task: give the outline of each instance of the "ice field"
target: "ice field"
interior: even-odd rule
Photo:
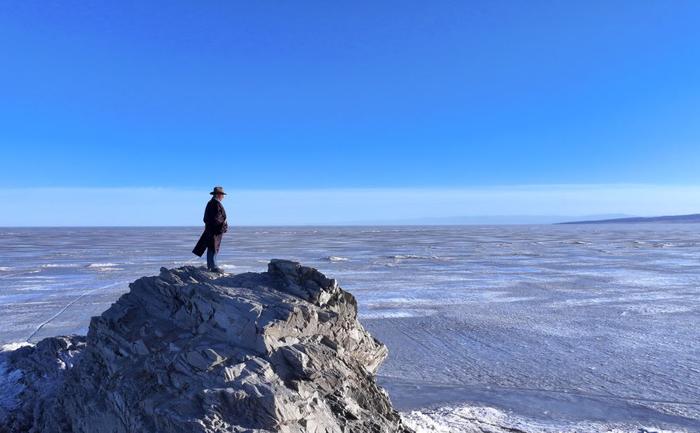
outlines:
[[[270,258],[290,258],[318,268],[357,296],[362,323],[391,350],[378,378],[399,410],[421,431],[574,431],[700,431],[700,225],[639,225],[536,226],[294,227],[232,227],[225,237],[219,261],[227,272],[262,271]],[[194,228],[0,228],[0,344],[32,342],[50,335],[85,332],[91,316],[100,314],[139,276],[158,274],[158,268],[205,263],[190,252],[202,229]]]

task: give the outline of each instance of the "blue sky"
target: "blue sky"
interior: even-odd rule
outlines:
[[[171,206],[140,208],[128,197],[162,187],[174,201],[200,189],[204,200],[213,184],[223,184],[242,205],[263,209],[262,201],[245,202],[246,193],[269,199],[272,193],[296,197],[307,211],[288,222],[317,222],[318,191],[332,192],[335,200],[355,204],[356,213],[346,220],[435,216],[429,200],[389,215],[375,213],[376,203],[353,199],[357,192],[392,195],[429,190],[439,195],[453,193],[455,207],[439,207],[443,215],[571,214],[565,199],[539,204],[523,200],[520,208],[504,206],[498,193],[478,207],[463,205],[470,191],[556,189],[568,186],[575,197],[583,186],[592,193],[588,208],[577,214],[681,212],[698,202],[693,194],[678,194],[700,184],[700,9],[700,2],[509,1],[199,2],[58,2],[20,1],[0,4],[0,148],[0,191],[10,212],[1,212],[0,225],[16,225],[22,196],[39,192],[61,210],[35,224],[88,224],[92,221],[67,207],[94,191],[116,200],[113,224],[139,223],[133,212],[159,215]],[[601,191],[628,188],[636,202],[595,202]],[[677,200],[655,207],[658,191]],[[262,212],[248,215],[250,221],[270,219]],[[181,222],[169,212],[163,224]]]

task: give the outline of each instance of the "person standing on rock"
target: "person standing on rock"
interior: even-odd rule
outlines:
[[[210,194],[213,196],[206,206],[203,220],[205,224],[205,229],[192,252],[197,256],[201,257],[206,249],[207,253],[207,268],[211,271],[219,273],[224,273],[217,265],[216,258],[219,251],[223,234],[227,232],[228,228],[226,213],[222,203],[223,198],[226,194],[221,186],[216,186]]]

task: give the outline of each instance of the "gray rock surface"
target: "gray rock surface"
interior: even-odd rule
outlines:
[[[319,433],[410,432],[393,408],[386,392],[375,383],[374,374],[387,355],[387,348],[369,334],[358,321],[355,298],[317,270],[284,260],[271,260],[267,272],[220,276],[192,266],[161,270],[159,277],[142,277],[130,285],[130,290],[100,316],[92,318],[87,338],[76,336],[47,338],[36,345],[1,354],[7,377],[15,377],[14,394],[5,399],[0,414],[0,432],[89,433],[166,432],[300,432]]]

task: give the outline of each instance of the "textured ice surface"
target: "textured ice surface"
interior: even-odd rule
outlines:
[[[680,430],[668,430],[644,426],[637,423],[627,423],[596,421],[546,421],[513,415],[491,407],[465,406],[452,407],[448,406],[432,410],[414,410],[403,415],[404,422],[418,433],[564,433],[600,432],[611,433],[671,433],[689,431],[684,429]]]
[[[233,228],[224,238],[220,261],[227,272],[261,271],[270,257],[290,258],[315,267],[333,277],[358,298],[361,318],[366,327],[390,348],[390,356],[379,373],[397,408],[449,421],[445,408],[471,410],[476,417],[503,413],[528,425],[573,426],[581,431],[621,428],[700,431],[700,225],[612,225],[608,226],[538,226]],[[104,311],[139,276],[157,274],[159,267],[204,262],[190,254],[201,228],[92,228],[86,229],[0,229],[3,254],[0,258],[0,344],[72,332],[84,333],[90,317]]]

